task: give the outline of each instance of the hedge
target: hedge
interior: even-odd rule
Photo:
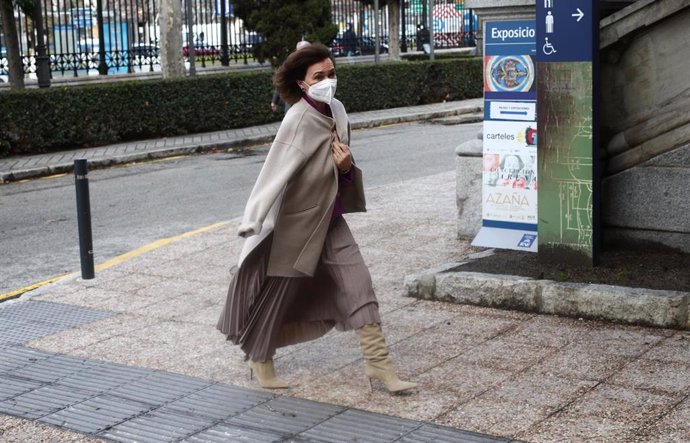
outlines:
[[[272,90],[270,71],[198,76],[172,80],[155,80],[107,83],[91,85],[0,92],[0,155],[15,154],[29,154],[110,144],[117,142],[212,131],[263,124],[280,119],[282,114],[271,112],[269,105]],[[480,58],[417,62],[397,62],[338,66],[338,90],[336,95],[345,105],[349,112],[355,112],[480,97],[482,93],[482,64]]]

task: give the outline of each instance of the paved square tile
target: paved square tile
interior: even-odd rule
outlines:
[[[541,347],[537,348],[504,336],[500,336],[475,347],[472,351],[459,356],[457,359],[470,363],[485,367],[496,368],[509,371],[521,371],[540,362],[554,355],[559,351],[557,348]]]
[[[481,397],[461,405],[456,409],[452,410],[434,421],[437,424],[509,438],[512,438],[544,420],[554,410],[547,408],[537,407],[518,402],[501,400],[497,401]]]
[[[656,360],[661,362],[676,363],[680,363],[682,364],[690,362],[690,335],[686,332],[679,332],[672,336],[660,342],[646,353],[644,355],[644,359]]]
[[[390,348],[392,358],[396,363],[396,367],[401,368],[407,373],[416,374],[428,371],[442,363],[466,352],[472,352],[472,348],[483,339],[477,337],[456,332],[455,321],[448,320],[428,329],[423,333],[397,343]],[[419,356],[412,359],[408,356]],[[430,352],[431,348],[435,351]]]
[[[529,371],[517,375],[516,377],[505,380],[494,388],[483,394],[481,398],[486,398],[516,402],[537,407],[557,409],[575,400],[594,386],[596,382],[567,379],[551,375],[546,375]]]
[[[690,441],[690,396],[667,414],[647,428],[641,431],[636,441],[654,443],[667,443],[686,442]]]
[[[424,386],[432,386],[437,390],[453,392],[459,402],[465,402],[499,385],[510,378],[515,376],[515,372],[508,371],[497,368],[490,368],[479,366],[456,358],[445,362],[426,372],[415,377],[414,381],[420,382]]]
[[[610,379],[610,383],[637,389],[647,389],[655,392],[672,394],[682,392],[686,394],[690,394],[690,361],[688,364],[672,363],[665,363],[654,360],[639,359],[627,365],[618,373],[614,377]]]
[[[627,422],[588,416],[583,416],[564,413],[559,413],[525,431],[518,434],[518,438],[533,443],[574,442],[594,442],[598,443],[621,442],[626,441],[635,434],[635,429],[630,427]]]
[[[547,374],[551,374],[566,378],[599,381],[604,380],[623,368],[626,364],[632,361],[633,357],[621,356],[617,354],[611,354],[602,349],[594,348],[584,343],[572,343],[552,354],[535,366],[532,370]]]
[[[659,417],[669,412],[678,401],[677,397],[653,394],[647,391],[630,389],[603,383],[587,393],[567,407],[564,412],[572,415],[582,417],[587,416],[595,417],[603,421],[625,422],[630,429],[639,429],[647,426],[651,423],[657,421]]]

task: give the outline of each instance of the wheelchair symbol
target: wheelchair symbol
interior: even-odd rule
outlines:
[[[544,54],[546,55],[550,55],[556,53],[557,51],[549,41],[548,37],[545,37],[545,44],[544,44],[542,49]]]

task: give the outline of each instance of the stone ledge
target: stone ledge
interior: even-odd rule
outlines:
[[[423,299],[474,305],[572,317],[577,317],[640,325],[690,330],[688,308],[690,293],[685,292],[647,289],[595,284],[564,283],[509,275],[454,271],[461,263],[449,263],[435,268],[406,276],[404,284],[405,296]]]

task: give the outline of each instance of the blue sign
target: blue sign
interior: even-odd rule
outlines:
[[[533,244],[537,237],[537,235],[535,234],[524,234],[520,240],[517,246],[520,248],[531,248]]]
[[[522,21],[501,21],[485,23],[485,100],[536,100],[536,88],[534,58],[536,54],[535,40],[536,36],[536,28],[534,20],[526,20]]]
[[[594,49],[593,44],[593,28],[594,24],[593,7],[594,0],[536,0],[537,32],[537,62],[592,61]]]
[[[515,21],[493,22],[487,22],[485,26],[485,55],[489,56],[496,55],[535,55],[536,51],[535,46],[536,29],[534,21],[530,20],[528,21]]]
[[[215,13],[216,17],[221,15],[221,6],[220,1],[224,1],[225,3],[225,13],[226,17],[231,17],[235,14],[234,13],[232,2],[231,0],[216,0],[215,5]]]

